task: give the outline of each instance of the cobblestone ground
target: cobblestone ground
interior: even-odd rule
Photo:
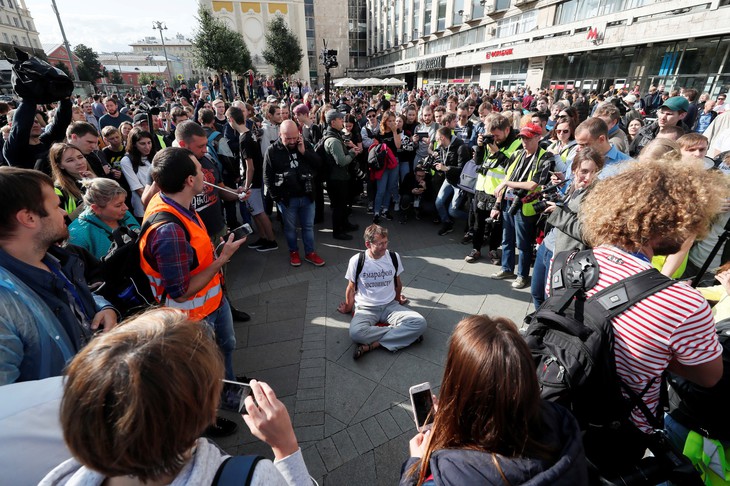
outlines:
[[[351,358],[354,347],[348,336],[349,319],[335,310],[342,300],[346,283],[344,276],[349,258],[364,246],[359,235],[346,245],[332,238],[331,233],[320,224],[316,235],[317,251],[328,263],[318,269],[304,262],[300,268],[289,267],[286,243],[277,228],[279,250],[263,254],[243,247],[229,265],[228,274],[231,302],[253,316],[250,322],[236,323],[237,347],[233,362],[236,373],[268,382],[287,406],[310,473],[322,485],[392,485],[398,482],[401,464],[408,457],[408,441],[416,433],[407,391],[411,385],[428,381],[436,391],[441,382],[449,335],[463,315],[478,313],[507,316],[519,324],[531,309],[529,289],[513,290],[509,281],[495,281],[488,278],[499,268],[483,261],[472,264],[465,263],[464,257],[471,249],[470,245],[460,245],[461,233],[455,232],[443,237],[436,236],[437,226],[425,221],[410,221],[403,226],[394,221],[384,223],[389,229],[390,249],[400,252],[404,266],[404,293],[410,300],[409,306],[426,316],[428,326],[423,342],[395,353],[377,349],[356,362]],[[272,455],[270,449],[250,434],[242,420],[234,414],[229,416],[240,424],[238,433],[218,443],[230,453]],[[354,219],[363,229],[370,221],[362,214]]]

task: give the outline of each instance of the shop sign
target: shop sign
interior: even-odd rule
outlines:
[[[426,79],[425,78],[422,82],[422,84],[426,85],[427,84],[430,82]]]
[[[459,79],[452,79],[450,82],[453,84],[458,84],[465,83],[466,81],[465,79],[461,78]]]
[[[513,55],[513,48],[509,48],[507,49],[488,51],[486,54],[486,59],[488,60],[492,58],[499,57],[509,56]]]
[[[427,59],[419,60],[416,63],[416,71],[426,71],[444,68],[446,56],[439,56],[431,58]]]

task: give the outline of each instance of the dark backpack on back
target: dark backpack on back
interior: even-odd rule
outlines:
[[[325,146],[326,139],[327,140],[334,137],[325,135],[318,141],[314,147],[314,150],[321,160],[320,170],[318,175],[323,180],[328,180],[333,168],[337,164],[332,155],[326,151]]]
[[[110,302],[125,318],[158,304],[152,292],[148,278],[140,266],[141,255],[139,247],[139,239],[153,224],[161,222],[175,222],[182,228],[185,233],[186,240],[190,241],[190,236],[179,218],[171,213],[162,211],[153,215],[144,222],[139,234],[125,226],[121,226],[108,235],[112,244],[107,254],[101,258],[97,277],[104,283],[95,292]]]
[[[372,171],[376,172],[382,170],[385,166],[387,162],[387,152],[388,148],[384,143],[380,143],[370,148],[367,160],[368,168]]]
[[[359,276],[363,269],[365,260],[365,251],[361,251],[358,256],[358,261],[356,266],[355,281],[355,289],[357,290]],[[397,276],[399,267],[397,253],[395,252],[389,251],[389,254],[394,267],[394,281]]]
[[[605,288],[587,299],[585,294],[598,282],[600,270],[592,250],[560,253],[554,260],[551,281],[551,295],[531,317],[525,334],[525,338],[535,360],[542,398],[559,403],[572,411],[583,430],[590,425],[615,427],[628,422],[631,411],[638,407],[651,425],[655,427],[660,424],[641,399],[646,390],[639,395],[623,384],[616,372],[612,319],[643,299],[676,283],[654,269],[646,270]],[[627,401],[622,394],[622,390],[631,398]]]

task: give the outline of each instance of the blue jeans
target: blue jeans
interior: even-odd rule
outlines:
[[[444,180],[436,199],[435,204],[440,219],[442,223],[452,222],[452,219],[467,219],[467,212],[463,210],[459,209],[466,198],[466,193],[449,183],[448,180]]]
[[[398,183],[399,167],[397,166],[391,169],[385,169],[381,179],[376,181],[377,189],[374,204],[374,214],[378,214],[381,210],[381,209],[388,210],[391,199],[396,202],[398,195]]]
[[[511,201],[504,200],[502,213],[503,219],[502,255],[501,266],[503,271],[510,272],[514,272],[515,264],[515,246],[520,250],[518,265],[518,275],[527,278],[529,274],[532,257],[532,246],[535,240],[535,235],[537,216],[531,216],[527,217],[522,214],[521,210],[514,215],[509,215],[509,210],[511,206]]]
[[[547,248],[543,243],[538,248],[536,258],[533,269],[533,277],[531,283],[531,292],[535,308],[538,309],[546,299],[545,291],[547,279],[553,252]]]
[[[207,316],[205,320],[213,329],[216,341],[224,357],[225,373],[226,380],[235,380],[235,375],[233,371],[232,358],[232,353],[236,347],[236,340],[231,311],[227,298],[223,297],[220,307],[215,311]]]
[[[410,172],[411,172],[411,164],[408,162],[402,162],[402,160],[399,164],[399,178],[400,182],[402,182],[406,175]]]
[[[298,251],[297,234],[297,226],[300,224],[305,254],[308,254],[314,251],[314,234],[313,230],[315,210],[315,203],[306,197],[294,197],[290,199],[287,206],[282,202],[278,204],[278,208],[282,215],[284,226],[284,231],[288,246],[290,251]]]

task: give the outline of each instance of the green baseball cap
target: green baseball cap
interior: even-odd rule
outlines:
[[[681,96],[676,96],[667,99],[660,107],[660,109],[665,107],[673,111],[682,111],[687,112],[689,107],[689,101],[685,97]]]

